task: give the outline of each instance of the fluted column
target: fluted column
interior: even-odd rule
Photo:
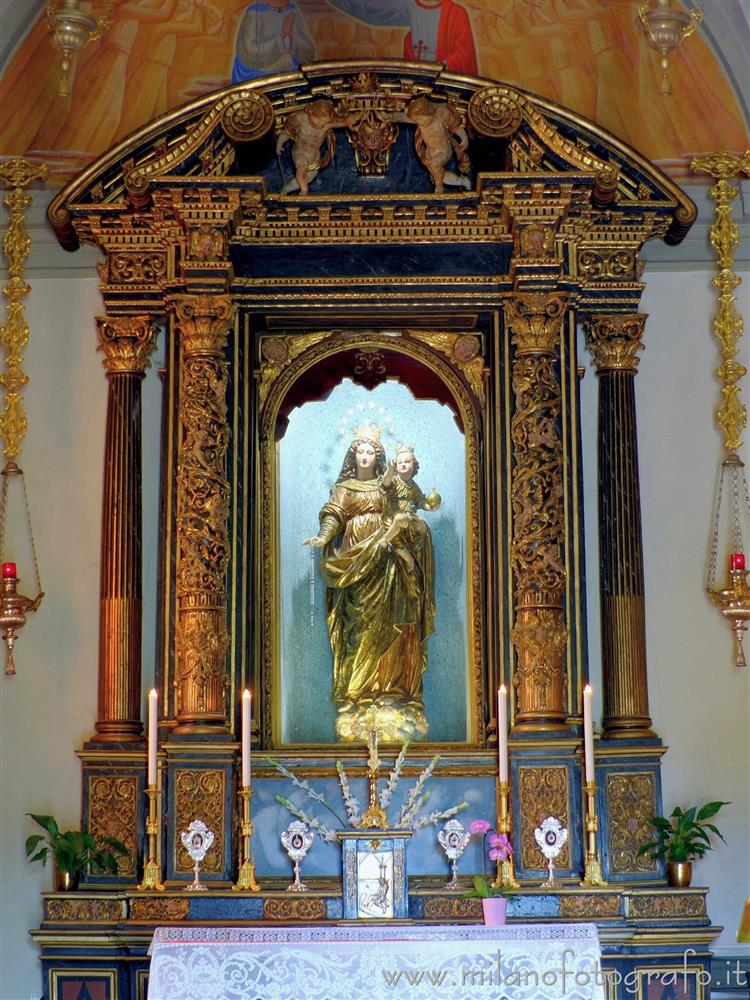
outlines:
[[[611,737],[637,737],[652,736],[648,702],[645,631],[644,583],[635,396],[634,383],[646,314],[592,315],[585,320],[586,340],[599,376],[599,428],[598,432],[600,580],[602,628],[603,704],[603,724],[605,735]]]
[[[226,659],[228,647],[226,578],[229,554],[228,523],[230,493],[226,464],[229,435],[226,398],[227,368],[224,353],[235,313],[229,295],[176,295],[172,301],[180,342],[180,385],[179,408],[182,434],[177,463],[177,544],[175,654],[176,733],[216,732],[227,727],[226,690],[229,682]]]
[[[563,504],[563,457],[559,429],[561,414],[561,389],[559,377],[560,338],[567,296],[560,293],[518,293],[505,304],[506,325],[510,328],[514,350],[512,373],[514,409],[511,425],[513,460],[511,491],[513,522],[511,548],[515,611],[512,637],[517,659],[514,680],[517,704],[515,728],[522,730],[547,730],[565,727],[565,653],[568,635],[563,610],[566,575],[564,564],[565,527]]]
[[[101,554],[98,704],[95,741],[132,741],[142,738],[143,728],[140,717],[141,687],[142,555],[141,428],[141,383],[156,344],[157,326],[149,316],[97,317],[99,340],[109,385],[106,430]]]

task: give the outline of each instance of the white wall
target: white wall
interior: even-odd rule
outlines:
[[[26,932],[42,919],[40,892],[51,887],[51,871],[26,864],[22,843],[33,828],[24,812],[54,813],[64,825],[79,824],[81,771],[74,751],[92,734],[96,710],[100,517],[106,384],[92,317],[102,311],[95,279],[34,278],[27,309],[32,334],[24,363],[31,380],[25,396],[30,425],[21,460],[28,482],[45,599],[17,644],[18,676],[0,679],[1,738],[0,857],[2,884],[0,1000],[25,1000],[41,995],[37,950]],[[665,807],[718,797],[733,801],[719,825],[728,840],[697,866],[696,883],[710,886],[709,909],[714,922],[727,926],[719,944],[731,948],[743,900],[750,892],[748,862],[748,768],[748,672],[733,667],[729,630],[703,594],[703,578],[715,475],[722,449],[711,419],[717,388],[711,373],[718,357],[709,329],[713,306],[710,272],[648,274],[643,309],[650,313],[637,387],[644,535],[651,710],[656,730],[670,747],[663,766]],[[153,604],[159,386],[154,365],[144,385],[146,461],[145,503],[149,534],[144,549],[146,605]],[[595,415],[596,378],[590,369],[583,383],[584,413]],[[591,609],[597,608],[595,549],[589,546]],[[147,626],[144,678],[152,672],[153,618]],[[595,455],[595,421],[587,418],[585,449]],[[595,512],[593,466],[588,463],[588,507]],[[597,629],[593,628],[593,656],[598,659]],[[31,583],[27,573],[21,583],[27,593]],[[742,344],[747,365],[749,336]],[[595,513],[588,528],[596,531]]]

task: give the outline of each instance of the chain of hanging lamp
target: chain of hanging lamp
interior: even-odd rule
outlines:
[[[45,164],[35,164],[21,158],[14,158],[0,164],[0,182],[8,191],[4,201],[9,213],[9,222],[3,237],[3,251],[8,267],[8,280],[2,289],[8,303],[5,323],[0,326],[0,341],[3,353],[3,370],[0,374],[0,384],[3,390],[3,408],[0,414],[0,429],[6,462],[1,472],[0,501],[0,637],[6,644],[7,653],[6,674],[15,674],[13,651],[18,632],[26,622],[26,614],[37,610],[43,596],[24,474],[17,462],[28,423],[23,407],[22,392],[29,379],[22,369],[23,351],[28,342],[29,328],[26,321],[23,300],[31,289],[24,277],[26,260],[30,251],[31,242],[26,223],[26,212],[32,200],[27,188],[35,181],[44,179],[48,170]],[[20,482],[26,526],[33,562],[37,597],[30,598],[18,592],[17,563],[5,560],[10,483]]]
[[[710,174],[716,182],[707,193],[716,202],[715,219],[710,231],[710,241],[717,255],[718,272],[712,281],[717,291],[717,308],[713,321],[713,329],[719,344],[721,362],[715,373],[721,383],[722,400],[715,412],[717,426],[724,437],[725,455],[720,466],[706,583],[707,594],[729,623],[735,635],[735,665],[746,667],[743,639],[750,620],[750,588],[747,579],[745,543],[750,541],[750,496],[744,465],[737,451],[742,443],[740,436],[747,423],[747,410],[740,397],[740,383],[748,371],[737,359],[743,323],[736,305],[735,290],[742,281],[733,269],[734,253],[740,241],[740,230],[733,217],[732,202],[739,192],[738,185],[732,181],[742,174],[750,176],[750,150],[743,153],[722,152],[694,158],[691,163],[692,171]],[[725,479],[729,481],[729,531],[726,539],[727,575],[723,586],[717,583]]]

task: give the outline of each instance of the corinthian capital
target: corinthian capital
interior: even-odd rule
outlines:
[[[189,356],[204,355],[212,356],[222,353],[226,345],[228,332],[232,327],[234,322],[235,308],[230,295],[219,295],[201,294],[173,296],[170,301],[174,309],[177,326],[180,332],[184,353]]]
[[[623,315],[600,314],[588,316],[584,320],[587,347],[591,353],[598,372],[607,371],[625,371],[636,374],[639,360],[636,354],[644,348],[641,340],[647,315],[643,313]]]
[[[123,373],[137,374],[142,377],[150,364],[150,357],[156,346],[158,324],[147,315],[113,317],[107,316],[97,317],[99,348],[105,355],[103,363],[108,374]]]
[[[506,322],[510,329],[517,356],[528,355],[554,355],[557,350],[567,297],[565,293],[532,292],[516,294],[504,304]]]

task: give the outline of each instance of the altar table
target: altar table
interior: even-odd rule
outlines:
[[[182,927],[157,928],[152,942],[148,1000],[440,1000],[475,1000],[481,998],[516,1000],[605,1000],[597,930],[594,924],[536,924],[489,927],[473,925],[353,925],[326,926]]]

